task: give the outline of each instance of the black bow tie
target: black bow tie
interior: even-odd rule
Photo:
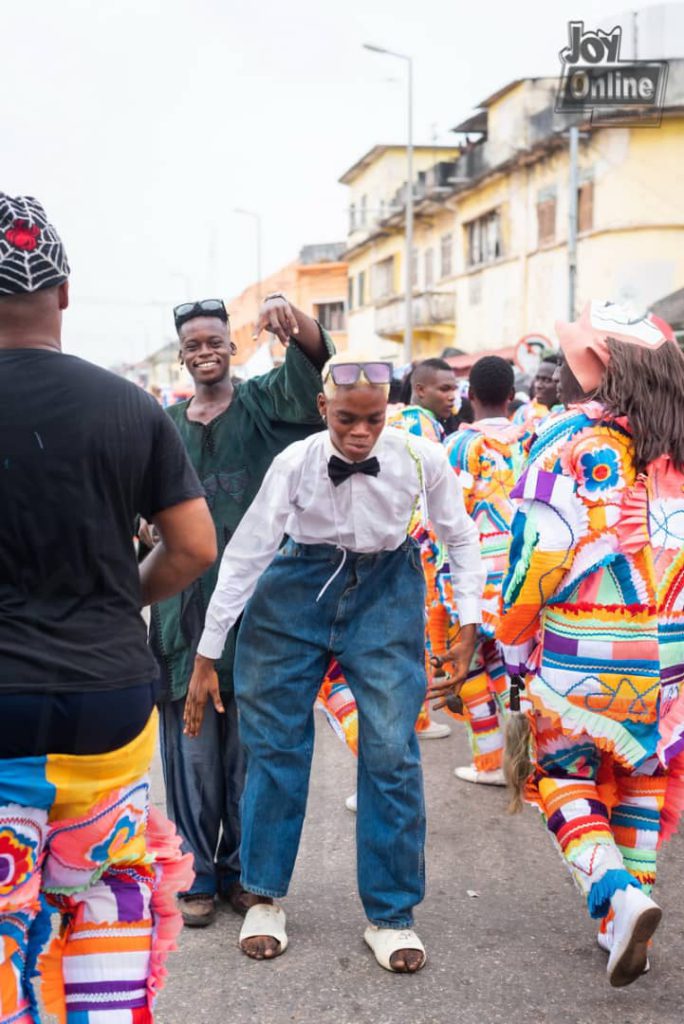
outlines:
[[[377,476],[380,470],[380,464],[375,456],[359,462],[347,462],[333,455],[328,462],[328,474],[333,484],[337,487],[342,482],[354,474],[361,473],[371,476]]]

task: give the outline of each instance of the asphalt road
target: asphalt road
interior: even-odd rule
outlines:
[[[416,913],[416,927],[428,950],[428,963],[420,975],[401,976],[382,971],[363,942],[364,916],[356,893],[354,863],[354,816],[344,808],[344,797],[354,790],[355,761],[317,713],[317,739],[307,822],[291,892],[285,901],[290,945],[284,956],[271,963],[249,961],[236,947],[240,919],[224,906],[212,928],[182,932],[180,951],[171,957],[169,982],[158,1003],[158,1024],[292,1024],[603,1024],[681,1024],[684,1010],[684,844],[678,837],[662,853],[658,898],[665,911],[651,958],[651,973],[627,989],[611,990],[605,978],[606,955],[595,945],[595,927],[533,808],[511,819],[505,812],[505,792],[458,782],[451,773],[454,765],[468,762],[465,734],[457,724],[450,739],[422,743],[428,804],[427,897]],[[163,800],[157,771],[156,800]]]

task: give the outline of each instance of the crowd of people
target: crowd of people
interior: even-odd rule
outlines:
[[[69,1024],[146,1024],[181,927],[211,926],[220,898],[242,917],[239,946],[253,960],[271,960],[287,950],[286,896],[305,818],[317,703],[358,761],[357,790],[346,803],[357,816],[357,870],[367,944],[381,967],[414,974],[428,957],[412,917],[424,894],[425,813],[419,742],[448,736],[451,726],[430,716],[441,707],[468,732],[473,760],[453,770],[463,784],[504,786],[538,807],[595,920],[612,986],[628,985],[649,969],[649,947],[662,913],[652,897],[658,847],[676,830],[684,793],[684,358],[668,325],[651,315],[632,317],[610,302],[590,302],[576,322],[557,324],[560,351],[543,354],[528,401],[521,402],[513,364],[495,355],[475,360],[465,388],[443,358],[418,361],[398,392],[391,364],[363,352],[336,353],[328,333],[279,293],[266,297],[257,323],[285,345],[283,365],[258,378],[235,382],[228,312],[220,299],[183,302],[173,310],[181,358],[194,382],[193,397],[165,410],[142,389],[61,351],[62,314],[69,302],[69,265],[60,237],[37,200],[0,194],[0,565],[0,1023],[35,1024],[39,1011],[32,978],[41,974],[43,1005]],[[149,802],[149,769],[159,732],[169,822]],[[50,942],[50,915],[57,910],[62,926]],[[140,613],[150,605],[149,637]]]

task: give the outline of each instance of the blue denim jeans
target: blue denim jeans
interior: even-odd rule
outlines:
[[[244,757],[238,735],[236,703],[231,694],[222,693],[225,714],[219,715],[210,703],[206,708],[202,730],[197,738],[189,739],[183,732],[185,698],[160,704],[160,748],[166,791],[167,812],[182,838],[182,851],[192,853],[194,858],[195,880],[189,893],[207,895],[224,894],[240,875],[239,849],[240,839],[239,803],[244,785]]]
[[[421,763],[414,727],[426,689],[424,657],[424,611],[425,587],[418,548],[410,539],[394,551],[371,554],[348,552],[342,569],[317,602],[317,595],[341,563],[342,552],[331,545],[305,545],[289,541],[263,574],[243,617],[236,650],[235,683],[241,738],[247,755],[247,776],[242,803],[241,882],[247,890],[264,896],[283,897],[287,892],[297,853],[305,814],[314,741],[314,703],[331,656],[337,657],[359,707],[357,850],[358,887],[366,915],[372,924],[400,929],[411,926],[413,907],[423,899],[425,819]]]

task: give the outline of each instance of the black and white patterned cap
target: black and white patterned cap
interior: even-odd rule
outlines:
[[[35,198],[24,196],[12,197],[0,191],[0,296],[34,292],[59,285],[67,279],[70,269],[65,250],[57,231],[49,222],[42,206]]]

